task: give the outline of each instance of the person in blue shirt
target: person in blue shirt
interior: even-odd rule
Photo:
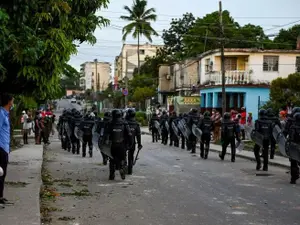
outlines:
[[[13,106],[13,98],[11,95],[3,93],[4,94],[0,94],[0,147],[0,166],[3,170],[4,172],[3,176],[0,177],[0,204],[8,204],[7,198],[6,200],[3,195],[4,193],[4,184],[7,171],[8,159],[9,154],[10,150],[10,126],[9,113]]]

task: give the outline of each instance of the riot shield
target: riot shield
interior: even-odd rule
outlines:
[[[80,127],[76,126],[75,125],[74,132],[74,136],[82,142],[83,142],[83,131],[78,128]]]
[[[111,143],[108,141],[103,140],[106,139],[101,137],[99,140],[99,144],[98,145],[100,149],[101,152],[107,156],[113,159],[111,152]]]
[[[235,145],[237,152],[239,152],[243,151],[245,143],[244,145],[244,142],[240,141],[236,141],[235,144]]]
[[[154,121],[154,126],[158,131],[159,135],[161,135],[161,131],[159,122],[158,121]]]
[[[254,128],[252,127],[254,126],[245,126],[245,133],[248,140],[253,140],[251,138],[251,134]]]
[[[165,127],[169,133],[169,125],[167,121],[165,121]]]
[[[177,127],[178,125],[178,128],[186,139],[188,140],[189,137],[191,132],[190,132],[189,128],[188,128],[185,120],[183,119],[179,121]]]
[[[281,128],[277,125],[273,128],[272,134],[274,138],[275,139],[281,154],[284,156],[287,156],[286,149],[286,139],[282,132]]]
[[[292,142],[288,141],[287,143],[286,141],[286,152],[289,157],[290,158],[298,162],[300,162],[300,144],[299,144]]]
[[[197,136],[195,137],[199,140],[201,140],[202,132],[194,123],[192,127],[192,132],[194,136]]]
[[[92,142],[94,147],[99,151],[100,151],[99,144],[100,134],[96,132],[93,132]]]
[[[64,123],[64,127],[67,135],[70,140],[71,140],[72,132],[72,130],[69,124],[68,123]]]
[[[251,132],[251,140],[261,147],[263,147],[263,142],[264,138],[263,135],[258,132],[254,130]]]
[[[178,129],[174,122],[174,121],[171,123],[172,129],[177,138],[180,139],[180,137]]]

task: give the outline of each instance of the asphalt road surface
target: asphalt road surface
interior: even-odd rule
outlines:
[[[184,150],[151,142],[150,136],[143,135],[143,149],[134,170],[134,175],[128,176],[123,182],[117,172],[115,181],[108,181],[108,166],[102,165],[100,153],[95,151],[94,158],[83,158],[79,155],[74,155],[60,149],[58,140],[53,141],[47,153],[47,168],[55,179],[54,185],[61,196],[52,205],[60,210],[51,213],[53,219],[51,224],[96,225],[204,225],[293,225],[300,224],[300,185],[289,185],[289,177],[285,169],[269,166],[269,172],[255,172],[255,162],[237,158],[235,163],[230,163],[230,158],[226,156],[225,161],[220,161],[216,153],[210,153],[207,160],[200,159],[199,154],[194,155]]]

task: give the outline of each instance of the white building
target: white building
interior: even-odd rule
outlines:
[[[127,75],[130,80],[133,76],[134,69],[138,67],[138,56],[137,51],[138,45],[136,44],[123,44],[123,46],[120,55],[116,57],[115,62],[115,72],[114,76],[118,77],[119,80],[121,80]],[[158,49],[164,47],[161,45],[152,45],[148,43],[144,44],[139,45],[140,58],[140,65],[142,65],[145,61],[146,56],[151,57],[155,56]]]
[[[81,65],[81,67],[80,71],[83,75],[83,76],[80,81],[80,86],[84,88],[84,90],[91,89],[91,90],[104,91],[108,86],[108,85],[111,81],[111,64],[107,62],[86,62]]]

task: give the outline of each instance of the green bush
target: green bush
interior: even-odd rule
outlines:
[[[102,112],[100,113],[99,114],[98,116],[101,118],[104,118],[104,113]]]
[[[146,126],[148,125],[147,116],[146,118],[146,113],[142,111],[138,111],[137,113],[136,111],[136,121],[142,126]]]
[[[147,112],[139,111],[137,112],[136,113],[136,118],[140,117],[141,118],[146,119],[147,118],[146,113]]]

